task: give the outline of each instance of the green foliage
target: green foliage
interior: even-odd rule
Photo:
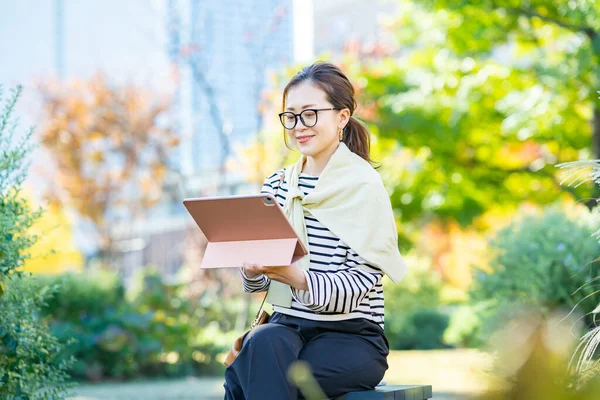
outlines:
[[[6,102],[4,107],[0,112],[0,322],[0,398],[24,400],[29,399],[62,399],[70,386],[67,382],[66,371],[72,363],[71,359],[63,353],[63,347],[49,331],[48,326],[41,322],[38,315],[40,309],[52,294],[52,290],[40,290],[29,285],[32,278],[18,271],[28,257],[27,251],[37,238],[27,234],[28,230],[39,215],[41,211],[32,211],[20,194],[21,185],[27,174],[26,158],[29,154],[31,130],[20,139],[16,137],[16,121],[12,114],[22,89],[18,87]],[[1,86],[0,88],[0,104],[3,100]]]
[[[481,53],[486,54],[494,50],[499,45],[516,41],[520,44],[534,46],[544,42],[544,38],[536,37],[534,24],[550,26],[554,26],[570,33],[577,33],[583,36],[593,36],[592,32],[600,30],[600,6],[596,0],[582,0],[570,3],[559,0],[542,0],[523,2],[519,0],[486,0],[482,1],[464,0],[459,1],[445,0],[426,0],[420,3],[437,10],[442,10],[463,23],[453,25],[446,43],[457,53]],[[595,48],[596,44],[593,40],[588,43],[580,43],[579,45]]]
[[[431,271],[425,259],[419,259],[411,263],[410,273],[398,284],[391,284],[389,280],[384,281],[385,293],[385,330],[391,349],[397,350],[416,349],[430,349],[447,347],[443,344],[442,336],[448,324],[448,316],[436,310],[440,305],[440,293],[442,285],[441,278],[435,271]]]
[[[42,310],[55,335],[64,343],[73,338],[66,351],[78,360],[70,372],[75,378],[91,380],[111,379],[127,379],[144,376],[181,376],[193,374],[216,374],[222,372],[224,368],[217,357],[228,349],[235,338],[234,334],[223,334],[216,325],[206,326],[206,310],[193,301],[186,298],[183,293],[184,285],[166,284],[156,272],[145,271],[137,277],[134,291],[127,296],[119,279],[114,274],[102,272],[45,277],[39,283],[46,287],[57,287],[57,296]]]
[[[525,200],[538,204],[552,204],[559,192],[573,193],[576,198],[590,198],[591,185],[583,185],[577,188],[561,187],[554,164],[583,157],[592,153],[592,126],[593,110],[598,104],[593,88],[598,86],[597,72],[599,64],[586,34],[562,28],[563,22],[574,25],[583,24],[598,30],[599,8],[597,3],[552,1],[529,2],[524,12],[518,1],[432,1],[400,1],[398,18],[391,24],[401,50],[398,58],[387,57],[367,65],[353,78],[361,83],[360,102],[369,111],[372,130],[380,137],[396,139],[408,154],[392,185],[392,203],[404,222],[416,221],[428,215],[455,220],[465,226],[492,208],[514,209]],[[543,18],[527,15],[529,11],[548,16]],[[553,20],[563,13],[566,19]],[[572,8],[566,4],[577,3]]]
[[[448,326],[449,320],[449,316],[435,309],[421,309],[409,313],[405,316],[400,333],[388,338],[391,349],[400,350],[425,350],[445,348],[448,347],[444,342],[444,332]]]
[[[45,290],[40,291],[30,285],[24,284],[32,278],[20,278],[13,274],[5,279],[6,285],[6,293],[0,299],[0,399],[60,399],[71,385],[66,383],[68,379],[67,369],[74,362],[64,351],[64,347],[50,332],[47,325],[41,323],[37,311],[43,306],[47,298],[52,295],[51,291]]]
[[[580,160],[557,165],[560,168],[566,171],[566,176],[563,181],[564,184],[568,184],[570,186],[578,186],[587,182],[593,182],[598,187],[600,187],[600,160]],[[600,227],[594,232],[593,236],[600,242]],[[596,201],[600,201],[600,199],[595,199]]]
[[[52,314],[54,318],[62,320],[73,320],[84,319],[92,315],[100,315],[108,308],[116,308],[124,302],[125,290],[116,274],[105,271],[89,271],[84,275],[70,273],[52,276],[40,276],[36,279],[40,284],[49,287],[58,286],[57,291],[61,294],[50,299],[43,311],[45,315]]]
[[[444,333],[444,342],[452,346],[473,348],[478,347],[484,344],[484,340],[481,336],[481,325],[482,327],[481,315],[485,310],[482,306],[468,304],[464,304],[459,306],[452,312],[448,327]]]
[[[28,131],[19,141],[16,134],[17,122],[13,114],[15,106],[19,98],[21,91],[21,87],[11,91],[11,97],[5,101],[4,106],[0,112],[0,239],[0,275],[7,275],[22,266],[24,261],[28,256],[27,251],[36,240],[36,237],[23,234],[31,227],[33,223],[40,215],[40,211],[32,211],[20,194],[21,185],[25,179],[27,174],[26,158],[31,149],[30,141],[32,130]],[[1,85],[0,87],[0,103],[4,101]]]
[[[600,376],[600,361],[593,362],[594,357],[598,354],[598,350],[600,342],[600,325],[596,327],[583,335],[580,340],[580,343],[575,353],[576,363],[576,371],[582,375],[583,379],[589,379],[593,376]],[[600,187],[600,160],[582,160],[558,165],[559,167],[568,171],[567,177],[565,180],[569,185],[578,184],[591,181],[598,187]],[[596,239],[600,239],[600,227],[592,234]],[[595,317],[600,311],[600,303],[592,312]],[[600,276],[595,276],[594,281],[600,279]]]
[[[568,216],[558,208],[549,208],[541,216],[527,215],[499,232],[489,247],[492,254],[489,271],[481,271],[476,275],[471,291],[472,300],[480,306],[482,325],[487,332],[493,330],[506,321],[505,317],[527,305],[533,306],[546,312],[558,308],[569,310],[574,309],[577,313],[585,316],[584,321],[589,326],[594,324],[594,316],[592,312],[600,300],[600,294],[596,291],[593,280],[600,274],[600,261],[596,259],[598,252],[597,241],[591,236],[596,228],[589,222],[592,218],[588,214],[574,218]]]

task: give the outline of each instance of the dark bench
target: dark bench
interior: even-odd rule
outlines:
[[[336,399],[337,400],[424,400],[432,398],[432,386],[406,385],[390,385],[380,384],[373,390],[352,392]]]

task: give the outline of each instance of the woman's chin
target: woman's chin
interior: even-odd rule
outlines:
[[[318,154],[318,151],[316,151],[310,146],[298,146],[298,148],[300,152],[303,156],[309,157],[313,157],[314,155]]]

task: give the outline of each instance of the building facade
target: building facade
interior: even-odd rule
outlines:
[[[88,78],[100,70],[115,84],[134,83],[161,92],[174,91],[173,105],[169,111],[168,121],[180,135],[181,143],[171,157],[171,166],[175,172],[167,183],[165,200],[143,221],[124,220],[115,226],[113,234],[120,253],[118,267],[126,277],[142,265],[153,264],[172,275],[183,262],[182,235],[193,222],[181,203],[182,198],[210,193],[215,187],[215,176],[225,158],[231,156],[235,143],[246,143],[260,129],[261,121],[258,105],[267,72],[294,62],[293,0],[227,0],[213,1],[191,0],[106,0],[99,2],[68,0],[23,0],[0,4],[0,34],[5,40],[0,40],[0,84],[10,87],[23,83],[27,93],[35,92],[35,80],[51,77],[67,80]],[[93,229],[79,219],[75,228],[76,245],[91,259],[95,251]],[[39,113],[39,105],[25,100],[18,111],[26,125],[33,124]],[[239,184],[237,177],[229,177],[228,182]],[[31,176],[32,186],[37,187],[35,176]]]

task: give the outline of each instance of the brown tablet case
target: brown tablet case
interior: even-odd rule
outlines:
[[[208,241],[200,268],[241,267],[244,262],[256,263],[262,266],[282,266],[289,265],[299,260],[308,253],[284,214],[282,209],[274,197],[268,193],[258,195],[214,197],[185,199],[183,203]]]

